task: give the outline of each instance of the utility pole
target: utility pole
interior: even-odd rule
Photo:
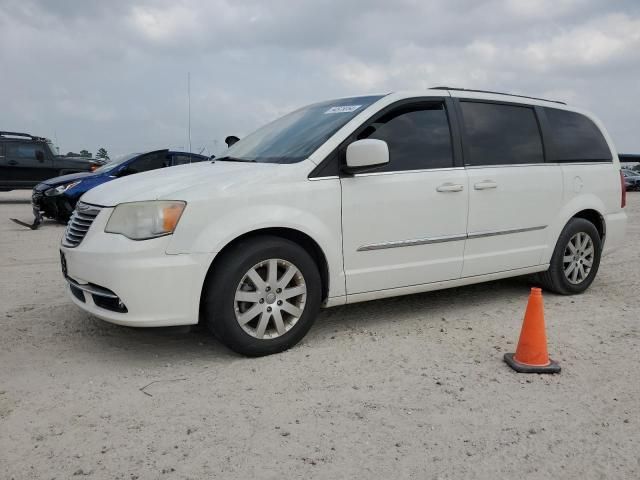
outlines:
[[[190,91],[190,72],[188,72],[187,84],[188,102],[188,137],[189,149],[189,153],[192,153],[191,136],[191,112]]]

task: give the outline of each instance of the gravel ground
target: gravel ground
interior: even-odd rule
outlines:
[[[29,192],[0,193],[0,478],[192,479],[309,478],[345,479],[362,478],[541,478],[640,478],[640,283],[638,247],[640,236],[640,194],[629,193],[627,247],[604,259],[597,280],[585,295],[568,297],[544,294],[550,354],[563,366],[560,376],[517,375],[502,362],[502,353],[514,350],[528,293],[528,281],[517,279],[325,310],[305,340],[291,351],[265,358],[245,359],[230,352],[205,332],[170,329],[130,329],[105,323],[78,310],[65,296],[56,251],[63,227],[49,222],[36,232],[24,229],[7,220],[10,216],[30,220]]]

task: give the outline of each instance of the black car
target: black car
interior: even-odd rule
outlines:
[[[85,172],[65,175],[48,179],[35,186],[32,195],[32,202],[34,214],[36,218],[34,225],[38,224],[43,216],[64,222],[68,220],[80,197],[89,190],[97,186],[124,176],[167,167],[210,160],[211,157],[187,152],[173,151],[165,149],[138,153],[134,153],[120,156],[90,173]]]
[[[68,157],[57,155],[54,151],[51,141],[43,137],[39,137],[24,133],[8,132],[0,131],[0,191],[8,191],[16,189],[30,189],[42,181],[52,177],[74,173],[89,172],[100,166],[104,162],[78,157]]]

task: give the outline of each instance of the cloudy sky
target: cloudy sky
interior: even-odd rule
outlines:
[[[593,111],[605,122],[620,151],[640,153],[640,0],[239,0],[0,0],[0,130],[24,131],[53,138],[64,153],[85,148],[93,152],[103,145],[113,154],[156,147],[188,148],[187,72],[191,72],[192,150],[216,153],[222,150],[225,135],[244,135],[260,125],[296,107],[322,99],[406,89],[422,89],[440,84],[511,92],[560,99]]]

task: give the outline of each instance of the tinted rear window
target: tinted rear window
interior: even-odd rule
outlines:
[[[590,119],[579,113],[550,108],[544,108],[549,126],[551,140],[549,161],[554,162],[606,161],[612,161],[611,152],[604,137],[599,129]]]
[[[544,159],[542,142],[538,124],[534,110],[529,107],[490,103],[461,101],[460,105],[462,111],[464,130],[466,138],[465,147],[465,165],[500,165],[542,163]]]

